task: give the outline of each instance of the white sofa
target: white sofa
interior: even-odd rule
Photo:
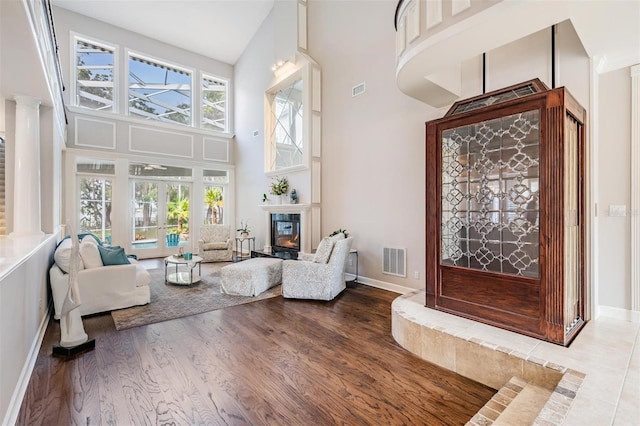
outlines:
[[[95,240],[90,248],[92,237],[84,237],[80,246],[80,254],[78,278],[81,305],[79,309],[82,316],[102,312],[150,303],[150,290],[149,285],[151,278],[148,272],[134,259],[129,259],[130,264],[110,265],[104,267]],[[71,239],[67,238],[60,243],[54,254],[55,263],[50,269],[50,279],[55,311],[54,318],[59,319],[62,306],[67,293],[69,281],[69,267],[71,251]]]

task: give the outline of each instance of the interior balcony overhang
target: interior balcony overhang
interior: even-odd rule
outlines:
[[[0,6],[0,38],[2,42],[0,57],[2,79],[0,85],[0,92],[5,99],[13,100],[13,95],[21,95],[40,100],[43,105],[49,106],[53,105],[47,84],[47,78],[38,50],[34,31],[28,15],[26,3],[15,1],[2,2]]]
[[[632,65],[640,62],[640,36],[639,32],[640,2],[632,1],[592,1],[588,2],[568,1],[549,1],[480,0],[494,3],[474,13],[470,9],[466,15],[442,17],[428,29],[423,25],[419,27],[418,34],[411,42],[403,33],[396,36],[403,42],[410,41],[399,49],[396,71],[396,79],[399,89],[404,93],[437,108],[449,105],[460,98],[461,76],[461,63],[564,21],[570,20],[588,56],[597,59],[600,65],[599,72],[606,72]],[[398,18],[403,19],[402,13],[423,13],[409,7],[403,8],[401,3]],[[433,0],[443,7],[450,3],[439,0]],[[427,19],[433,8],[427,4]],[[398,26],[399,33],[405,29]]]

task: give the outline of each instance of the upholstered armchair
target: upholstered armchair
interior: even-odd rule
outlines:
[[[233,255],[232,242],[230,236],[230,226],[213,224],[215,225],[203,225],[200,230],[200,238],[198,242],[199,250],[199,256],[203,258],[206,261],[233,261]]]
[[[347,260],[352,244],[352,238],[343,238],[339,239],[327,237],[319,245],[313,260],[284,260],[282,267],[282,293],[284,298],[290,298],[324,300],[332,300],[346,288],[344,276]]]

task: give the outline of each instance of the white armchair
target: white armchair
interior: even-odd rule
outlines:
[[[290,298],[324,300],[332,300],[346,288],[344,276],[347,261],[353,238],[333,239],[329,249],[330,253],[328,260],[323,261],[325,257],[320,252],[326,252],[326,241],[332,239],[326,238],[319,246],[314,260],[287,260],[283,261],[282,278],[282,293],[284,298]]]
[[[213,224],[215,225],[203,225],[200,230],[200,238],[198,242],[199,250],[199,255],[206,261],[233,261],[233,255],[232,242],[230,236],[230,226]]]

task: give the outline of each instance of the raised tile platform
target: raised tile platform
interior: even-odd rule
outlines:
[[[637,344],[640,324],[604,318],[589,322],[571,345],[567,348],[424,307],[425,291],[415,291],[399,297],[392,303],[392,334],[399,344],[421,358],[496,389],[501,389],[513,379],[549,390],[550,396],[536,417],[534,424],[542,425],[605,424],[621,425],[636,424],[640,416],[639,404],[632,402],[640,396],[640,349]],[[470,424],[491,424],[497,420],[489,418],[496,415],[482,408],[491,416],[476,415]]]

